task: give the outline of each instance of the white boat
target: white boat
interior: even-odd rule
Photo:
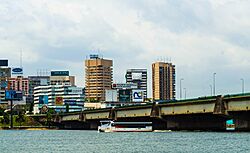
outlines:
[[[152,132],[152,122],[119,122],[107,120],[103,120],[105,121],[100,121],[101,125],[99,126],[98,127],[98,132]]]

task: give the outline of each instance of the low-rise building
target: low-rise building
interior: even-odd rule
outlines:
[[[84,99],[85,97],[83,93],[83,88],[74,86],[66,85],[49,85],[47,86],[38,86],[34,88],[34,114],[39,113],[41,113],[41,109],[44,105],[55,110],[57,112],[65,112],[66,110],[67,105],[69,106],[69,110],[70,112],[77,111],[82,111],[84,107]]]
[[[18,77],[13,77],[8,79],[8,81],[10,85],[10,89],[13,90],[18,91],[22,91],[24,96],[27,96],[29,93],[29,79],[27,78],[22,77],[24,76],[16,76]]]
[[[34,101],[34,88],[38,86],[45,86],[49,85],[50,81],[49,79],[51,78],[48,76],[28,76],[29,82],[29,94],[26,100],[27,100],[27,103],[33,103]]]
[[[8,86],[8,78],[12,77],[11,76],[11,68],[6,66],[1,66],[0,64],[0,104],[6,104],[9,102],[5,100],[5,91]],[[1,59],[0,62],[2,61]]]
[[[66,85],[75,86],[75,76],[70,76],[69,71],[51,71],[50,81],[50,85]]]
[[[5,100],[5,89],[0,89],[0,104],[7,104],[9,102]]]

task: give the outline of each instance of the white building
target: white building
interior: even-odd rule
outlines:
[[[50,85],[61,85],[65,84],[73,86],[75,86],[75,76],[71,76],[69,75],[69,71],[51,71],[50,81]]]
[[[132,83],[137,84],[137,89],[142,90],[143,90],[143,96],[145,100],[147,97],[147,69],[128,69],[126,73],[126,83]]]
[[[45,105],[49,107],[47,108],[52,108],[57,112],[66,111],[66,105],[69,105],[69,110],[70,112],[83,110],[84,106],[84,99],[83,88],[79,87],[72,86],[66,85],[49,85],[47,86],[38,86],[34,88],[34,114],[39,113],[40,113],[41,108]]]

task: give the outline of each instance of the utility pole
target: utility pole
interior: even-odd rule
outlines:
[[[11,104],[10,103],[11,111],[11,115],[10,113],[11,117],[10,124],[10,128],[13,129],[13,100],[12,99],[10,100]]]
[[[244,94],[244,79],[243,78],[239,79],[242,81],[242,94]]]
[[[214,97],[216,93],[215,90],[216,90],[215,83],[216,79],[215,81],[216,77],[215,79],[216,75],[216,73],[213,73],[213,89],[214,87],[213,92]]]
[[[187,92],[186,88],[183,88],[184,92],[184,97],[186,100],[186,90]]]
[[[210,89],[210,93],[212,97],[213,94],[213,89],[211,84],[209,85]]]
[[[182,77],[180,80],[180,101],[182,98],[182,85],[181,84],[184,79]]]

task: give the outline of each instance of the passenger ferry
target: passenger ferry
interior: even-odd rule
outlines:
[[[98,126],[98,132],[152,132],[152,122],[119,122],[107,120],[103,121],[99,121],[101,122],[101,126]]]

